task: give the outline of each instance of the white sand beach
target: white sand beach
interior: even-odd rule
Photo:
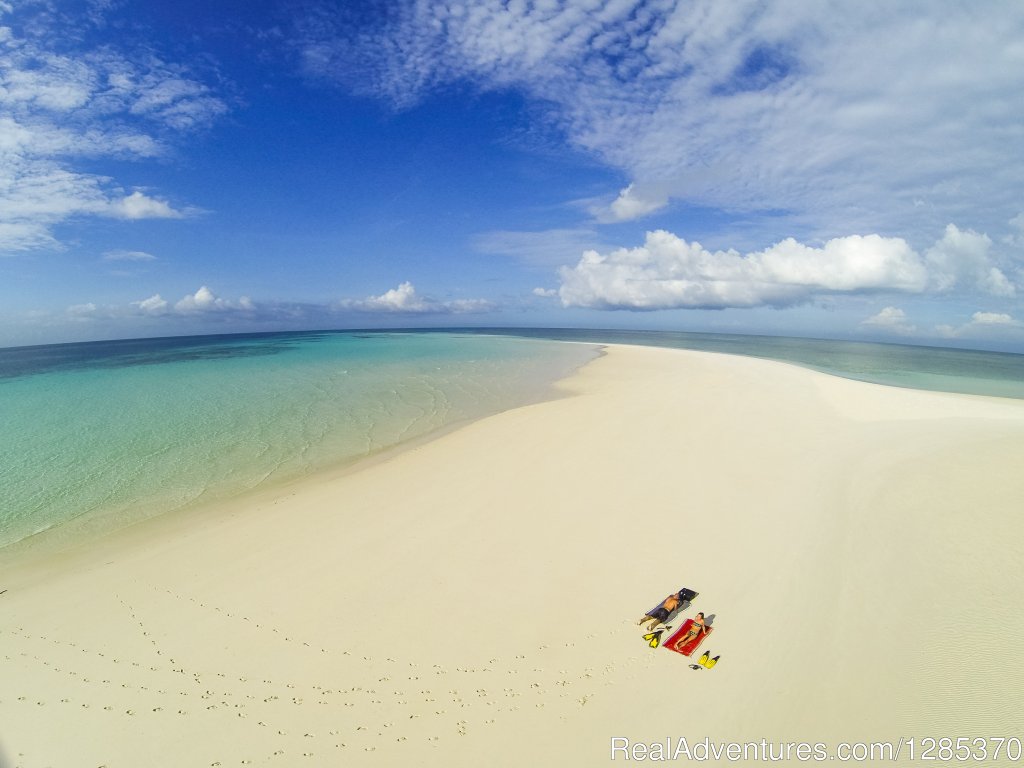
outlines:
[[[77,552],[0,554],[0,763],[3,768],[185,766],[591,766],[609,763],[613,736],[636,742],[704,741],[842,742],[901,737],[1021,737],[1020,691],[1024,684],[1024,558],[1019,547],[1024,533],[1024,401],[896,389],[845,380],[779,363],[687,351],[615,346],[560,385],[566,396],[483,419],[441,437],[358,466],[207,509],[143,523]],[[636,620],[669,593],[685,586],[701,593],[685,616],[706,612],[715,630],[702,647],[721,657],[716,668],[691,670],[691,659],[644,643]]]

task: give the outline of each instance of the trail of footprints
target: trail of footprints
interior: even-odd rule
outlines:
[[[617,665],[608,664],[600,668],[587,667],[580,671],[559,670],[555,690],[547,691],[538,681],[516,685],[517,677],[546,672],[542,667],[529,668],[526,655],[517,655],[509,665],[494,657],[483,667],[445,667],[434,663],[429,669],[412,662],[402,663],[390,656],[380,660],[364,655],[358,663],[382,667],[375,688],[311,685],[257,676],[238,676],[230,683],[242,683],[248,691],[242,699],[218,685],[218,679],[227,682],[228,675],[191,670],[158,642],[130,603],[118,598],[153,650],[151,661],[125,659],[69,641],[26,632],[22,627],[6,630],[11,637],[69,647],[81,653],[105,659],[113,669],[97,679],[57,665],[33,653],[5,654],[4,661],[30,660],[79,684],[125,690],[152,697],[146,705],[129,708],[105,704],[101,710],[125,717],[188,717],[205,712],[234,713],[238,721],[255,721],[255,727],[286,737],[298,736],[274,725],[274,715],[280,707],[316,705],[335,708],[343,724],[320,733],[303,732],[302,742],[311,745],[300,756],[315,757],[316,750],[358,748],[374,752],[381,739],[398,743],[410,741],[402,726],[417,720],[434,719],[440,727],[425,739],[436,744],[446,735],[466,736],[472,726],[494,724],[499,713],[511,713],[524,708],[543,708],[551,704],[553,696],[569,706],[583,706],[596,695],[592,690],[578,695],[569,690],[572,686],[605,678],[603,685],[609,685]],[[299,648],[330,655],[328,649],[292,637],[267,624],[165,589],[165,594],[246,624],[255,631],[272,634]],[[114,664],[132,668],[154,677],[169,672],[182,676],[179,686],[136,685],[125,681]],[[24,695],[13,698],[18,703],[42,708],[51,703],[88,709],[93,705],[68,696],[51,702]],[[483,674],[494,675],[495,687],[459,687],[450,683],[450,679]],[[491,710],[475,723],[458,717],[462,710],[482,704]],[[290,761],[296,754],[279,748],[261,758],[261,762],[276,760]],[[388,710],[397,719],[380,723],[380,707],[393,703],[399,706]],[[553,648],[542,644],[536,649],[540,654]]]

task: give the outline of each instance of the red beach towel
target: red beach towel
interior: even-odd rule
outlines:
[[[693,619],[686,619],[680,629],[676,632],[664,643],[662,647],[680,653],[685,656],[690,656],[701,644],[705,638],[713,632],[713,627],[707,627],[707,632],[699,634],[694,638],[680,648],[676,648],[676,642],[686,634],[694,624]]]

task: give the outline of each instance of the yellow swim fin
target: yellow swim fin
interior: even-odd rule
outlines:
[[[720,656],[715,656],[704,664],[705,667],[709,669],[715,666],[720,658]]]
[[[660,644],[660,639],[663,631],[658,631],[654,633],[649,642],[649,646],[652,648],[657,648]]]
[[[710,656],[709,652],[706,651],[700,658],[698,662],[701,666],[706,666],[707,663]]]

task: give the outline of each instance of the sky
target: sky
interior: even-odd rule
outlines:
[[[622,328],[825,337],[1024,351],[1024,4],[1017,2],[757,2],[705,0],[506,0],[335,2],[316,0],[0,0],[0,347],[112,338],[306,329],[491,326]]]

